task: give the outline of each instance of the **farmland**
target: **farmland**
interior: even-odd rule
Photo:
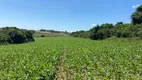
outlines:
[[[80,80],[80,79],[84,80],[113,79],[127,79],[138,80],[142,79],[142,41],[140,40],[129,40],[117,39],[111,40],[113,39],[99,40],[93,40],[80,38],[64,37],[51,37],[49,38],[35,38],[35,42],[28,43],[22,44],[18,44],[6,45],[0,46],[0,79],[4,80],[15,79],[26,80],[24,79],[31,80],[29,79],[36,80],[34,79],[41,80],[39,79],[52,80],[56,79],[60,80],[63,79],[76,80]]]
[[[68,34],[62,33],[49,32],[37,31],[34,32],[36,33],[32,35],[35,37],[43,37],[41,36],[46,37],[61,37],[70,36]]]

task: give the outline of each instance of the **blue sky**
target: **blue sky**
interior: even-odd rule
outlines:
[[[98,24],[107,23],[112,23],[114,24],[119,21],[122,21],[126,23],[129,23],[131,19],[130,20],[130,16],[135,10],[135,6],[142,3],[142,1],[140,0],[0,0],[0,27],[9,26],[15,26],[19,28],[30,29],[36,29],[34,30],[43,29],[50,29],[59,30],[66,31],[64,30],[70,31],[83,30],[87,30],[93,27],[92,24],[94,25]]]

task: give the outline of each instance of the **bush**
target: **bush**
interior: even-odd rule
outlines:
[[[72,31],[71,36],[78,37],[82,37],[89,38],[95,40],[100,40],[108,38],[114,36],[121,38],[130,38],[137,37],[142,38],[142,24],[135,24],[137,25],[131,24],[123,24],[122,22],[120,23],[120,22],[115,25],[114,26],[111,24],[105,23],[107,24],[98,25],[94,27],[88,31],[79,31],[73,32]]]
[[[19,29],[15,27],[3,27],[5,28],[1,28],[0,31],[1,35],[0,33],[0,43],[16,43],[16,44],[28,42],[34,41],[34,39],[32,35],[33,35],[34,31],[27,30]]]
[[[126,24],[125,24],[122,22],[117,22],[117,24],[113,26],[113,24],[105,23],[107,24],[98,25],[94,27],[88,31],[79,31],[73,32],[72,31],[71,36],[78,37],[85,37],[95,40],[102,39],[100,40],[114,36],[118,37],[121,38],[119,37],[125,38],[129,38],[138,37],[142,39],[142,5],[138,6],[140,7],[137,7],[136,11],[131,15],[132,23]]]
[[[41,37],[45,37],[45,35],[41,35]]]
[[[6,43],[11,42],[11,40],[9,36],[8,37],[8,33],[7,35],[5,31],[0,30],[0,43]]]

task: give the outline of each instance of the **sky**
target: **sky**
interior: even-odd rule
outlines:
[[[15,26],[19,28],[26,29],[38,30],[43,29],[50,29],[64,31],[68,31],[70,32],[80,30],[87,30],[91,28],[96,25],[99,25],[105,23],[111,23],[115,24],[117,22],[122,21],[125,23],[130,23],[131,19],[130,17],[133,12],[134,12],[136,7],[141,4],[142,4],[142,0],[0,0],[0,27],[11,26]]]

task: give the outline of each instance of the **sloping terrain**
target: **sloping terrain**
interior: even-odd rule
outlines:
[[[34,35],[32,36],[37,37],[63,37],[66,36],[64,37],[69,36],[69,34],[61,33],[56,33],[48,32],[36,31]]]

